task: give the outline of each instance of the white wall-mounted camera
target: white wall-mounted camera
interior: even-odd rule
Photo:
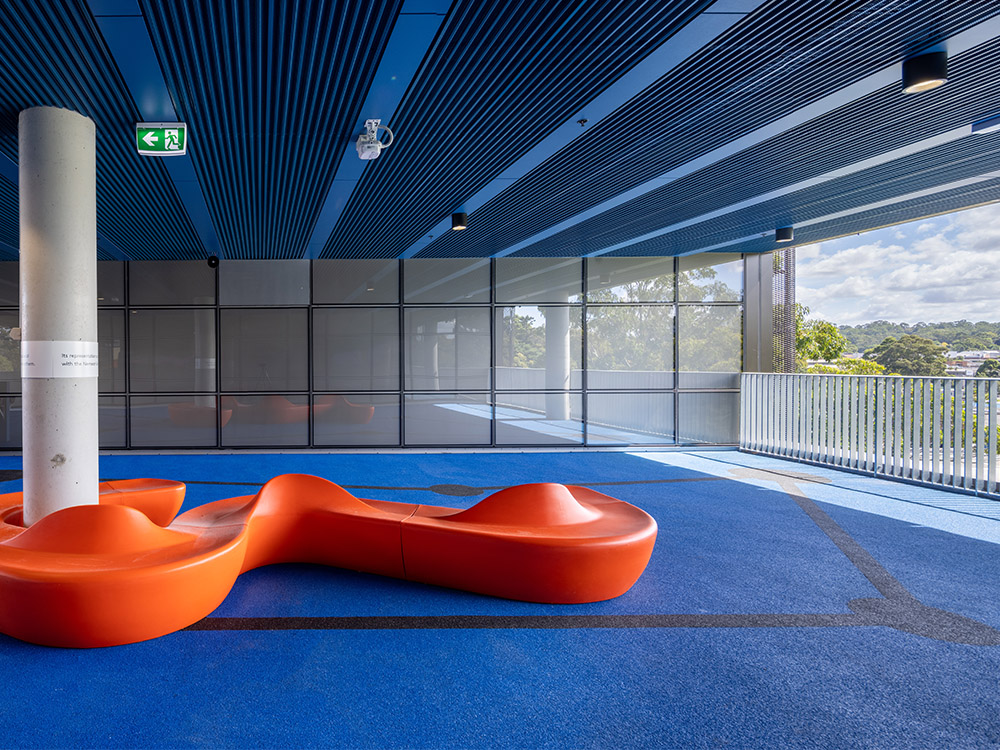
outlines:
[[[363,160],[372,160],[378,158],[382,150],[388,147],[392,144],[394,138],[391,130],[386,126],[380,125],[380,119],[370,119],[365,121],[365,132],[360,135],[356,143],[359,158]],[[389,141],[382,143],[378,136],[378,130],[385,130],[389,137]]]

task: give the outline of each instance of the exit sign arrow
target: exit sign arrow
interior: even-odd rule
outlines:
[[[172,156],[185,154],[187,145],[187,134],[186,123],[136,123],[136,143],[137,151],[140,155],[161,156]]]

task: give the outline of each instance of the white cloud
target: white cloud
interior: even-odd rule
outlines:
[[[915,228],[920,236],[908,241],[908,231],[895,227],[875,231],[862,236],[843,238],[800,248],[797,267],[797,294],[800,301],[811,308],[811,316],[845,324],[856,324],[882,319],[898,322],[935,322],[955,320],[1000,320],[1000,205],[991,205],[925,221]]]

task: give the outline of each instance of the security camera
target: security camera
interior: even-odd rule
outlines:
[[[211,255],[207,260],[207,265],[213,269],[219,267],[219,259],[216,255]]]
[[[387,127],[381,125],[379,119],[370,119],[365,121],[365,132],[360,135],[356,143],[359,158],[363,160],[372,160],[378,158],[382,149],[389,147],[392,143],[394,138],[391,130]],[[385,130],[389,136],[389,140],[383,144],[380,140],[377,133],[379,129]]]

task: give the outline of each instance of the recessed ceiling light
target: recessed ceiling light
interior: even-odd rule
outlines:
[[[466,212],[460,212],[452,214],[452,230],[463,230],[467,228],[467,224],[468,218]]]
[[[791,242],[794,238],[794,228],[790,226],[786,226],[784,227],[778,227],[775,231],[775,240],[778,242]]]

